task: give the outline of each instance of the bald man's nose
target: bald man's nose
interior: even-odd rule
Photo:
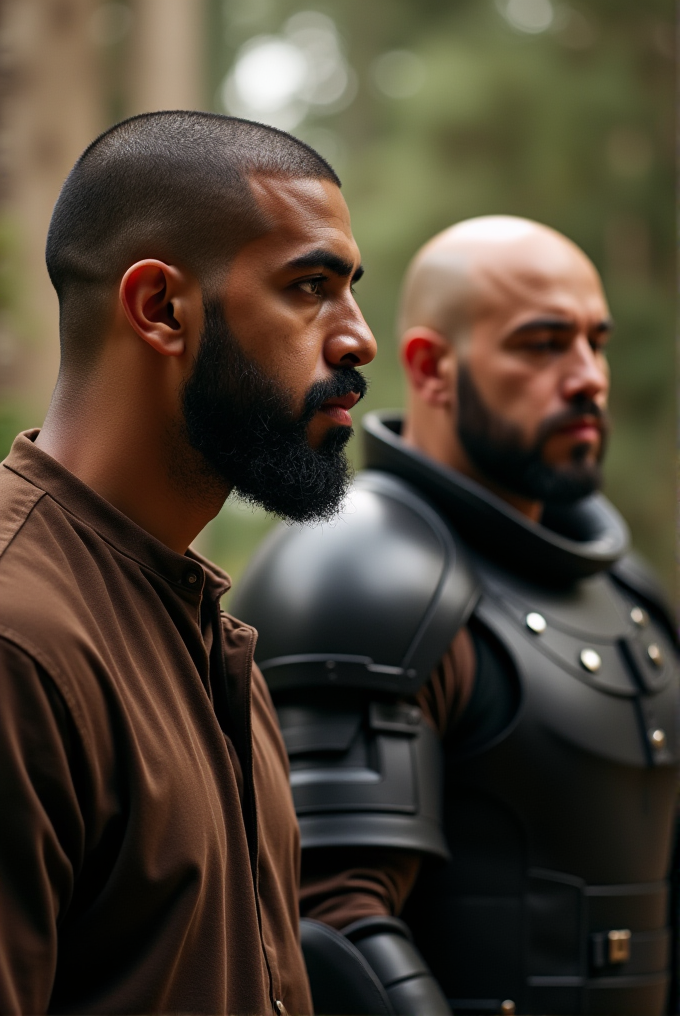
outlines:
[[[609,382],[608,370],[602,354],[595,351],[586,335],[579,335],[575,341],[570,355],[567,359],[566,368],[563,380],[563,395],[568,401],[580,395],[593,399],[608,392]]]

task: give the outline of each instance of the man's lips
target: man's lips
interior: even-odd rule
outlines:
[[[360,400],[360,395],[354,392],[350,392],[345,395],[332,398],[328,400],[321,406],[319,411],[327,415],[335,422],[341,425],[348,426],[352,426],[352,420],[349,412],[356,404]]]
[[[581,417],[573,420],[556,430],[554,434],[567,436],[578,442],[587,443],[594,443],[600,440],[602,431],[602,425],[600,421],[593,417]]]

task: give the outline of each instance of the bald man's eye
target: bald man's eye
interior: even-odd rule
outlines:
[[[589,341],[591,347],[595,353],[599,353],[606,356],[607,352],[607,347],[610,337],[609,333],[600,333],[590,338]]]
[[[540,353],[555,353],[563,351],[567,344],[564,335],[557,333],[542,333],[533,337],[527,341],[524,348],[531,352]]]

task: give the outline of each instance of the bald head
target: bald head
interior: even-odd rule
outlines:
[[[568,285],[572,277],[581,281],[586,277],[599,288],[600,284],[596,270],[588,258],[572,241],[545,225],[513,216],[485,216],[461,222],[435,236],[416,254],[407,271],[403,288],[399,324],[400,335],[417,326],[431,329],[455,344],[470,334],[473,323],[503,305],[519,305],[557,282]]]
[[[552,229],[528,220],[507,216],[490,216],[464,221],[436,236],[417,253],[406,275],[401,310],[401,355],[408,382],[409,409],[403,439],[434,459],[477,479],[536,521],[546,500],[568,502],[593,491],[600,483],[600,462],[604,451],[609,378],[605,349],[612,325],[597,269],[575,244]]]

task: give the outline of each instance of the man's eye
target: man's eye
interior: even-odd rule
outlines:
[[[528,344],[528,348],[530,351],[539,353],[546,352],[552,352],[557,351],[562,348],[562,345],[558,339],[554,338],[546,338]]]
[[[320,295],[324,279],[322,278],[317,278],[315,279],[309,279],[298,283],[299,288],[304,292],[310,295]]]

